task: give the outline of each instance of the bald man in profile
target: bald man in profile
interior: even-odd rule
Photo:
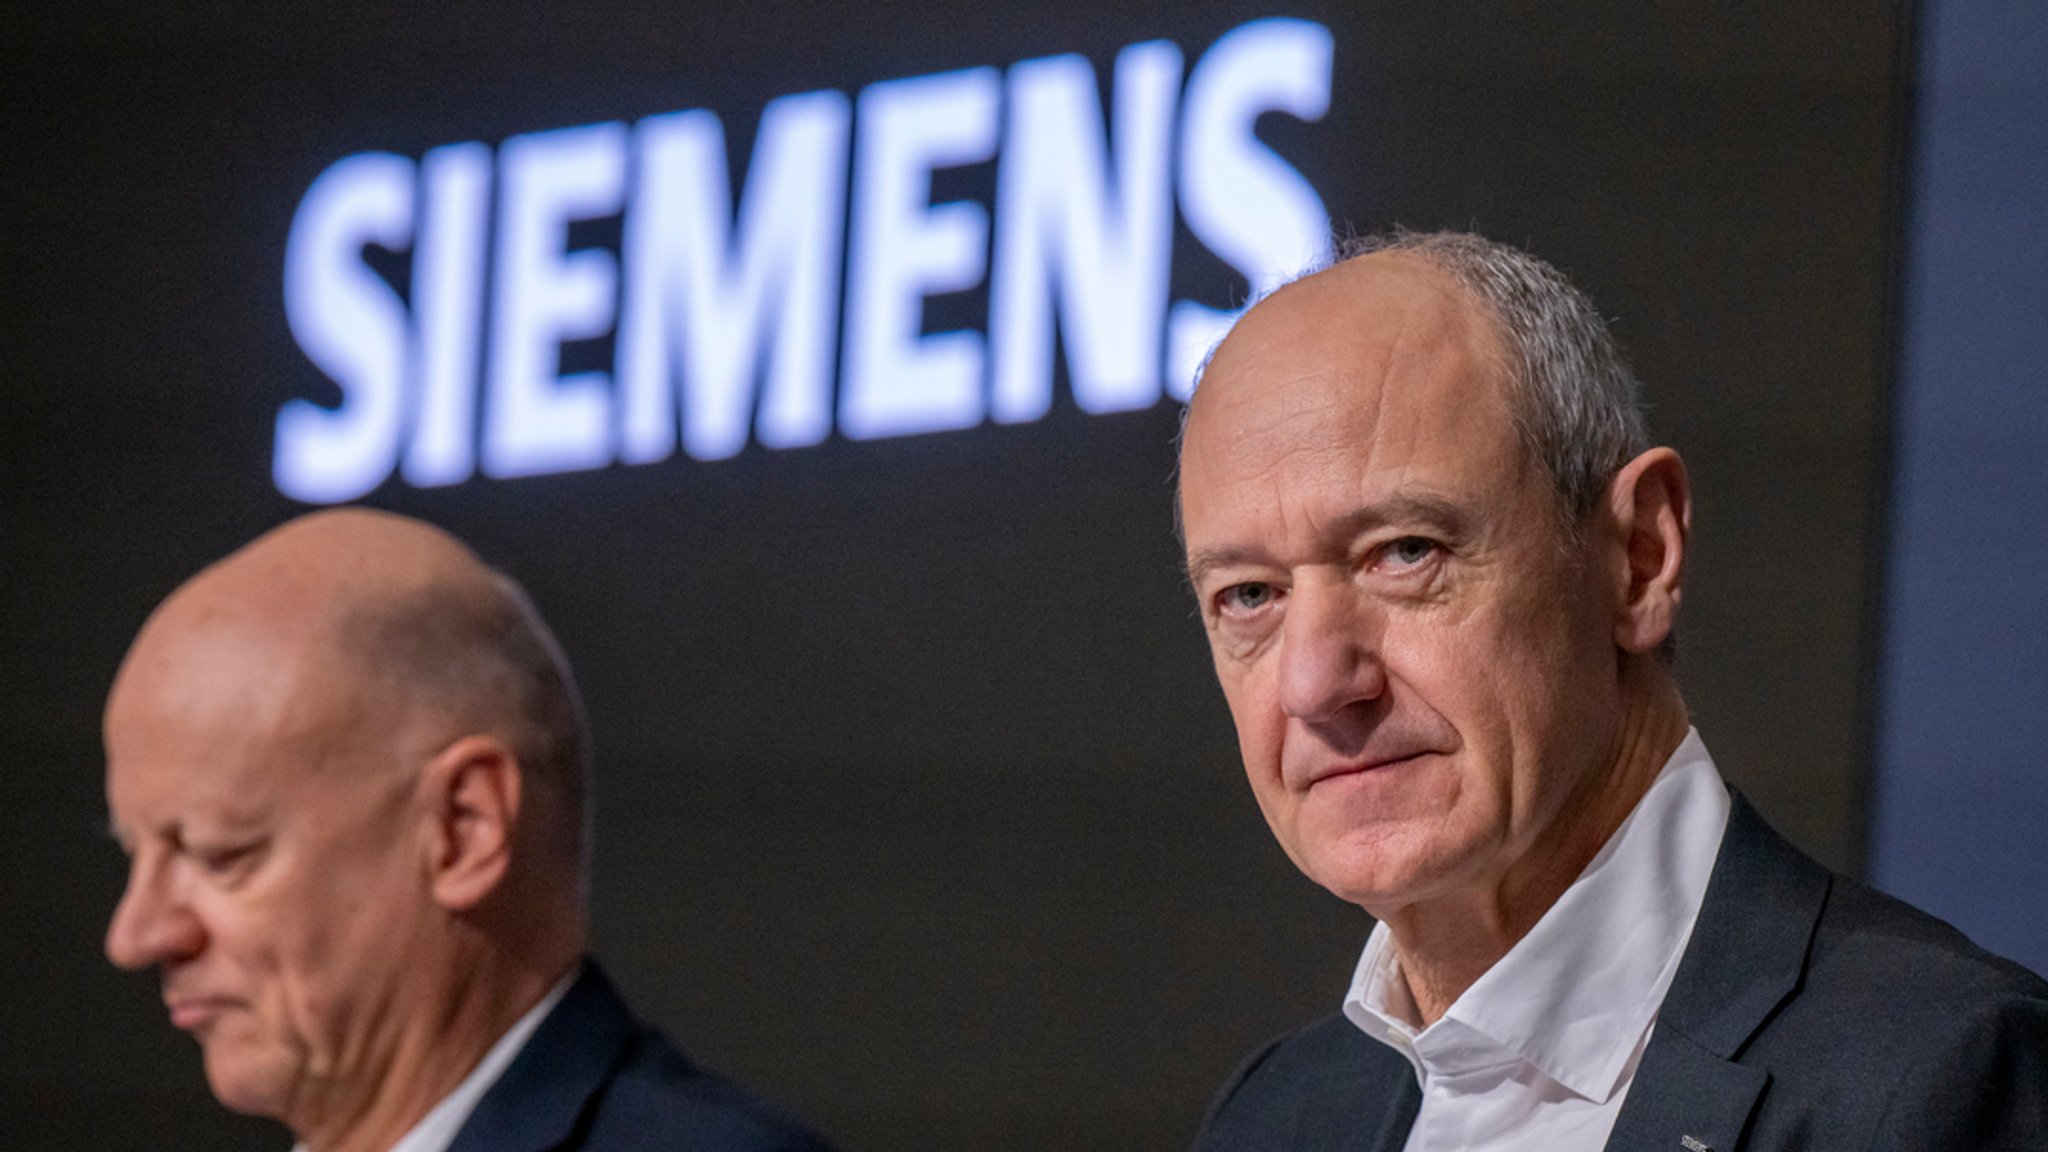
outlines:
[[[585,951],[586,740],[580,703],[559,649],[523,593],[444,531],[391,514],[346,509],[308,515],[284,525],[193,577],[152,614],[119,669],[104,716],[111,826],[130,861],[128,883],[107,931],[106,954],[123,969],[159,968],[171,1022],[200,1041],[210,1088],[227,1108],[283,1121],[307,1152],[507,1152],[544,1149],[819,1150],[824,1145],[795,1121],[693,1065],[632,1015]]]

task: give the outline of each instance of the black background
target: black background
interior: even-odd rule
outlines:
[[[722,115],[740,174],[760,107],[775,96],[1077,50],[1106,68],[1124,44],[1166,36],[1193,62],[1219,34],[1256,15],[1303,14],[1331,27],[1337,47],[1331,114],[1313,126],[1268,118],[1265,137],[1309,175],[1341,228],[1472,226],[1557,262],[1599,300],[1651,389],[1654,425],[1692,463],[1698,501],[1681,670],[1697,720],[1724,769],[1794,838],[1837,867],[1861,867],[1865,674],[1880,508],[1904,30],[1897,10],[1878,4],[1522,4],[806,6],[454,4],[298,10],[228,4],[10,20],[5,34],[4,510],[0,510],[4,691],[0,693],[0,908],[0,1148],[285,1147],[281,1130],[227,1117],[207,1097],[195,1049],[165,1023],[152,980],[115,973],[97,951],[122,864],[101,832],[97,711],[115,664],[149,608],[193,570],[298,510],[269,483],[273,416],[287,397],[331,395],[286,332],[280,292],[283,240],[299,196],[333,160],[701,106]],[[595,947],[636,1003],[696,1056],[776,1094],[851,1149],[1151,1149],[1183,1146],[1211,1089],[1251,1044],[1337,1004],[1369,922],[1295,874],[1256,815],[1179,567],[1169,516],[1175,410],[1085,418],[1063,397],[1039,424],[592,472],[419,491],[389,483],[367,501],[442,523],[528,584],[580,670],[599,745]],[[1182,234],[1175,293],[1225,304],[1244,289]],[[985,293],[934,303],[933,327],[980,322]],[[949,175],[939,194],[987,197],[987,167]]]

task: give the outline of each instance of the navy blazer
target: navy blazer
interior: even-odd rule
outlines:
[[[1947,924],[1821,867],[1782,838],[1737,794],[1699,917],[1606,1147],[1612,1152],[1768,1152],[1830,1149],[2041,1152],[2048,1147],[2048,984],[2023,968],[1982,951]],[[1194,1145],[1198,1152],[1400,1152],[1421,1103],[1415,1074],[1406,1060],[1335,1014],[1266,1046],[1236,1071],[1213,1104]]]
[[[497,1082],[485,1094],[449,1148],[449,1152],[567,1152],[573,1150],[640,1152],[830,1152],[824,1142],[793,1119],[737,1086],[695,1067],[658,1033],[634,1018],[594,961],[586,960],[578,977]]]

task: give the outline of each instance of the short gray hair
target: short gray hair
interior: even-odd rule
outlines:
[[[1336,247],[1333,264],[1384,251],[1411,254],[1450,276],[1494,316],[1510,357],[1509,395],[1511,416],[1524,447],[1549,472],[1566,528],[1576,530],[1594,510],[1615,473],[1651,445],[1638,381],[1592,301],[1553,266],[1517,248],[1468,233],[1399,231],[1341,241]]]
[[[588,792],[590,753],[584,705],[561,648],[519,583],[499,571],[487,570],[486,581],[449,580],[372,597],[351,608],[341,620],[340,637],[344,652],[399,699],[504,739],[518,758],[525,784],[552,800],[551,820],[537,830],[558,860],[573,867],[580,888],[587,865],[589,829]]]

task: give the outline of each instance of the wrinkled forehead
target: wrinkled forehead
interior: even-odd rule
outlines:
[[[183,604],[150,620],[117,673],[103,717],[109,799],[128,784],[148,791],[161,787],[270,789],[301,781],[316,767],[368,736],[361,700],[324,646],[312,644],[260,613],[214,610],[191,612]]]
[[[1412,256],[1384,252],[1349,262],[1282,288],[1246,314],[1215,354],[1189,410],[1182,457],[1182,501],[1200,500],[1214,482],[1226,483],[1232,475],[1278,475],[1291,466],[1327,464],[1333,453],[1359,468],[1402,465],[1424,448],[1440,448],[1443,459],[1471,458],[1477,464],[1520,451],[1508,411],[1506,354],[1497,326],[1488,313],[1446,275]]]
[[[278,587],[227,567],[205,571],[175,591],[148,617],[118,669],[107,706],[110,719],[143,709],[182,712],[209,703],[249,708],[252,719],[264,717],[276,699],[286,695],[315,671],[307,655],[317,651],[330,623],[317,612],[286,607]]]
[[[1192,405],[1191,420],[1206,408],[1267,401],[1270,393],[1286,389],[1286,378],[1338,372],[1359,391],[1360,402],[1390,383],[1401,393],[1423,387],[1442,377],[1470,375],[1495,388],[1504,377],[1505,349],[1497,324],[1486,308],[1447,273],[1410,254],[1388,251],[1356,258],[1282,287],[1247,312],[1223,341],[1206,369]]]

